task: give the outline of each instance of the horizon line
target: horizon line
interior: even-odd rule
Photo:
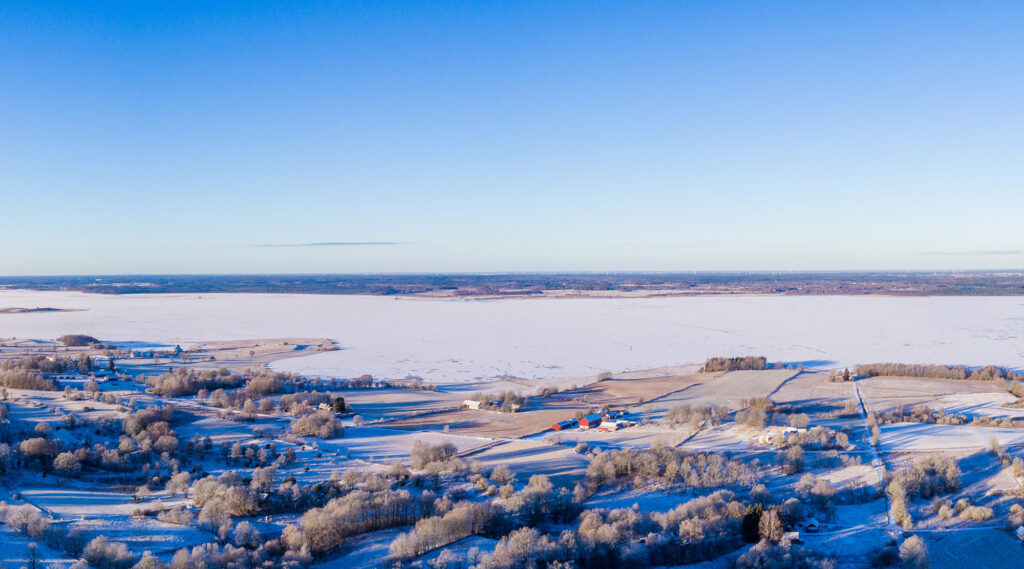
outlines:
[[[512,275],[593,276],[644,275],[772,275],[776,274],[797,275],[829,274],[834,275],[909,274],[916,275],[939,274],[951,275],[962,274],[1024,274],[1024,268],[1008,269],[701,269],[679,270],[573,270],[568,271],[550,270],[470,271],[375,271],[353,272],[238,272],[216,273],[191,272],[177,273],[112,273],[0,275],[0,279],[87,278],[142,277],[249,277],[334,276],[495,276]],[[256,245],[271,247],[318,246],[297,244],[293,245]]]

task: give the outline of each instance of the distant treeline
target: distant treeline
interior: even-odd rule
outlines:
[[[58,338],[57,340],[66,346],[71,347],[86,347],[97,344],[100,344],[100,340],[91,336],[79,334],[67,334]]]
[[[1005,380],[1017,380],[1017,373],[1002,367],[992,365],[972,369],[962,365],[909,364],[903,363],[875,363],[858,365],[854,368],[854,375],[864,377],[890,376],[903,377],[923,377],[945,379],[980,381]]]
[[[902,406],[870,416],[870,420],[878,424],[914,423],[949,425],[966,425],[974,427],[990,427],[1024,429],[1024,420],[1007,417],[998,418],[986,416],[980,416],[970,417],[966,415],[951,413],[947,413],[942,409],[932,409],[926,405],[919,405],[909,409]]]
[[[708,372],[728,371],[743,370],[762,370],[767,369],[767,358],[763,356],[745,356],[741,357],[715,357],[707,359],[701,371]]]
[[[688,273],[550,273],[473,274],[251,275],[158,275],[1,277],[0,287],[40,290],[69,290],[108,294],[241,292],[382,295],[448,291],[456,295],[530,295],[564,290],[704,294],[853,295],[879,294],[909,296],[1024,295],[1024,273],[944,273],[886,272],[864,273],[834,272],[801,273],[797,272],[692,272]]]

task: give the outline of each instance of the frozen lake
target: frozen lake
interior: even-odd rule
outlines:
[[[766,355],[770,361],[810,362],[809,367],[829,367],[876,361],[1024,365],[1024,297],[707,297],[632,299],[561,299],[433,300],[388,297],[246,294],[134,295],[112,296],[65,292],[0,291],[0,307],[49,307],[83,309],[75,312],[0,314],[0,337],[51,339],[66,333],[90,334],[108,342],[131,341],[170,343],[280,337],[330,337],[345,349],[279,362],[278,369],[317,375],[350,377],[368,373],[380,378],[421,377],[427,381],[451,382],[510,375],[522,377],[585,377],[601,371],[618,371],[699,362],[712,355]]]

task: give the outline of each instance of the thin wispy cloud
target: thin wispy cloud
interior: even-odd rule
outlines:
[[[1008,250],[985,250],[963,251],[936,251],[915,253],[918,255],[943,256],[995,256],[1018,255],[1024,254],[1024,249],[1010,249]]]
[[[279,243],[257,244],[252,246],[257,247],[272,248],[295,247],[354,247],[377,246],[386,246],[405,245],[401,242],[381,241],[357,241],[348,242],[338,241],[336,242],[321,242],[299,243]]]

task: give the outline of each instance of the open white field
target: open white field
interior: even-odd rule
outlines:
[[[834,555],[837,560],[837,567],[848,569],[866,569],[872,567],[865,552],[877,550],[887,545],[890,538],[889,534],[882,529],[861,525],[836,531],[814,534],[805,532],[801,532],[801,539],[807,547],[819,552]]]
[[[584,430],[572,429],[559,432],[549,431],[530,438],[547,441],[556,438],[566,443],[586,443],[597,448],[628,448],[641,449],[650,448],[657,444],[672,446],[679,445],[693,434],[693,430],[682,426],[678,428],[664,427],[655,424],[650,426],[639,425],[610,432],[603,432],[596,429]]]
[[[680,389],[642,404],[635,405],[629,409],[631,413],[643,414],[652,419],[660,418],[669,410],[679,405],[713,405],[727,407],[732,410],[740,410],[745,399],[760,397],[766,397],[797,374],[796,370],[745,370],[725,373],[716,377],[708,377],[702,381],[683,384]]]
[[[289,424],[287,421],[262,421],[249,423],[232,421],[215,417],[196,417],[196,420],[176,426],[175,430],[182,439],[190,439],[196,436],[203,438],[208,436],[214,444],[226,442],[231,443],[239,441],[244,442],[255,437],[255,429],[273,429],[278,432],[282,428],[286,430]]]
[[[1024,443],[1024,429],[999,428],[909,423],[881,425],[880,444],[884,452],[912,452],[973,451],[988,450],[990,439],[995,438],[1003,448],[1008,445],[1020,446]]]
[[[56,521],[70,523],[69,527],[80,530],[87,539],[100,535],[124,543],[137,554],[147,550],[167,559],[179,548],[193,546],[210,541],[211,535],[196,528],[163,523],[151,518],[132,517],[131,511],[139,506],[129,494],[99,490],[90,490],[79,485],[53,481],[19,485],[18,490],[21,500],[15,499],[10,490],[0,486],[0,499],[12,506],[30,505]],[[3,532],[4,539],[0,546],[0,561],[16,561],[23,553],[30,540],[5,528]],[[157,492],[152,497],[167,506],[187,503],[182,497],[171,498],[162,492]],[[58,561],[66,557],[39,543],[44,559]],[[48,566],[64,567],[59,563]],[[67,559],[67,566],[75,560]]]
[[[581,388],[562,392],[553,396],[556,400],[573,401],[587,406],[634,407],[649,403],[656,407],[661,405],[660,401],[691,388],[698,383],[711,380],[717,377],[722,373],[696,373],[685,375],[655,375],[659,370],[649,370],[649,375],[644,378],[632,377],[628,378],[617,375],[614,379],[593,383]],[[636,372],[622,375],[637,376]]]
[[[923,404],[936,409],[944,407],[940,401],[947,397],[961,397],[966,394],[987,394],[991,396],[997,394],[1005,394],[1004,388],[997,383],[985,381],[970,381],[928,378],[902,377],[876,377],[858,380],[858,386],[868,411],[878,413],[901,406],[908,408]]]
[[[398,460],[408,462],[415,441],[435,445],[445,443],[453,443],[460,453],[486,446],[490,441],[484,438],[449,435],[437,432],[425,433],[370,427],[348,427],[342,438],[316,441],[316,445],[325,452],[340,453],[348,458],[376,462],[387,462]]]
[[[41,560],[45,560],[46,567],[50,569],[65,569],[74,564],[77,560],[71,558],[67,555],[38,542],[12,530],[7,526],[0,526],[0,559],[3,563],[4,568],[15,568],[28,567],[30,563],[25,553],[29,544],[35,543],[38,548],[39,556],[37,563]]]
[[[69,487],[40,486],[18,488],[24,500],[57,516],[67,518],[86,515],[115,516],[128,516],[137,505],[130,494],[102,491],[90,491],[75,487]]]
[[[345,391],[343,395],[348,406],[365,420],[401,417],[416,413],[421,413],[459,407],[464,397],[458,395],[440,392],[399,389],[362,389]]]
[[[164,523],[152,518],[138,518],[129,516],[113,518],[106,518],[94,516],[89,516],[74,523],[73,527],[80,530],[88,538],[102,535],[112,540],[126,544],[130,550],[137,554],[148,551],[168,562],[177,550],[186,547],[193,547],[214,540],[212,535],[197,528]]]
[[[698,384],[689,389],[666,398],[666,400],[676,399],[680,402],[723,405],[736,409],[742,408],[743,399],[766,397],[780,387],[785,382],[797,374],[796,370],[746,370],[728,372],[718,377]]]
[[[115,416],[120,417],[124,415],[124,410],[119,410],[117,405],[110,404],[86,399],[79,400],[65,399],[62,392],[56,391],[32,391],[16,389],[8,389],[8,403],[11,408],[12,419],[36,422],[56,420],[55,414],[56,410],[68,413],[72,413],[81,418],[89,420],[95,420],[105,416]],[[127,401],[128,392],[124,392],[125,397],[122,401]]]
[[[573,482],[582,478],[590,461],[576,453],[569,447],[530,440],[519,440],[498,445],[480,452],[469,455],[469,459],[480,464],[486,471],[501,465],[507,466],[518,478],[519,482],[524,483],[534,474],[543,474],[549,476],[554,483],[571,486]]]
[[[636,507],[640,512],[666,512],[681,504],[693,499],[693,495],[682,493],[673,493],[662,491],[646,489],[642,490],[629,489],[627,490],[609,490],[598,492],[586,501],[586,507],[590,509],[603,509],[610,510]]]
[[[760,448],[757,438],[759,433],[746,427],[739,427],[734,423],[730,422],[708,429],[701,430],[684,444],[683,448],[693,451],[735,451],[753,448]]]
[[[837,505],[835,508],[835,519],[831,522],[838,526],[850,527],[854,527],[862,524],[870,526],[885,526],[888,520],[887,516],[886,501],[880,499],[859,504],[845,505]]]
[[[1024,418],[1024,409],[1003,407],[1003,405],[1014,402],[1017,398],[1008,393],[999,392],[991,393],[968,393],[945,396],[937,401],[935,407],[944,409],[947,413],[964,415],[969,417],[1016,418]]]
[[[349,540],[345,545],[342,554],[338,557],[311,565],[311,569],[334,569],[338,568],[353,569],[379,569],[388,556],[390,544],[400,534],[409,530],[412,526],[377,531],[357,536]]]
[[[818,478],[827,480],[838,490],[861,487],[877,483],[879,481],[877,469],[869,463],[843,468],[833,469],[817,475]]]
[[[367,296],[235,294],[128,295],[116,296],[77,293],[0,290],[0,306],[42,306],[81,309],[73,312],[1,314],[4,335],[25,338],[54,338],[66,333],[87,333],[108,341],[148,341],[168,344],[275,337],[321,337],[335,339],[343,350],[277,362],[277,368],[311,374],[349,377],[369,373],[382,378],[417,376],[433,382],[467,381],[505,376],[585,378],[602,371],[632,370],[700,362],[710,355],[764,354],[774,361],[805,362],[805,366],[846,366],[873,361],[900,361],[1024,366],[1019,344],[1024,335],[1024,299],[1017,297],[889,297],[761,296],[605,299],[434,300]]]
[[[966,566],[973,567],[999,568],[1019,567],[1024,566],[1024,549],[1019,541],[1006,531],[999,529],[980,529],[969,531],[941,532],[924,532],[920,534],[925,540],[929,550],[930,564],[931,569],[962,569]]]
[[[451,554],[458,556],[464,559],[468,558],[475,561],[465,562],[465,566],[469,566],[485,554],[492,553],[497,545],[497,540],[481,536],[469,536],[448,545],[416,558],[414,562],[420,562],[426,567],[435,567],[436,559],[440,556],[442,551],[447,551]]]
[[[828,382],[826,373],[802,373],[785,382],[772,396],[772,400],[777,403],[802,407],[804,411],[809,413],[835,411],[842,409],[847,404],[857,404],[853,382]]]

